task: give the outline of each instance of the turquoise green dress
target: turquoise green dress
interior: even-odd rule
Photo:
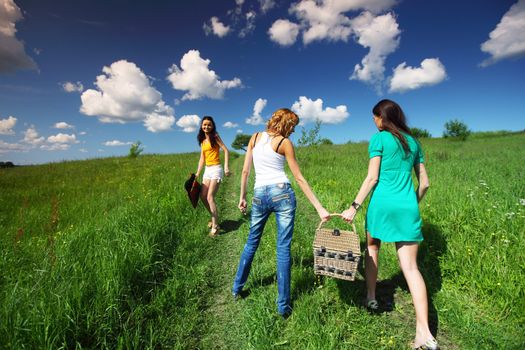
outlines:
[[[372,237],[385,242],[418,241],[423,241],[421,229],[422,225],[415,189],[411,174],[414,164],[424,163],[424,157],[419,143],[411,136],[405,134],[411,153],[406,154],[400,142],[394,135],[387,131],[381,131],[371,138],[368,149],[370,158],[381,156],[381,162],[378,182],[373,191],[369,204],[366,216],[366,229]]]

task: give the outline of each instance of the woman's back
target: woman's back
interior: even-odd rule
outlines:
[[[369,158],[381,156],[381,162],[378,182],[373,191],[367,213],[367,230],[375,237],[387,242],[404,241],[422,241],[421,230],[421,220],[418,207],[417,199],[411,174],[414,164],[423,163],[423,157],[420,146],[414,138],[408,135],[404,135],[411,151],[406,154],[399,140],[391,133],[387,131],[381,131],[373,136],[369,145]]]
[[[285,157],[272,149],[272,138],[267,132],[263,132],[258,135],[259,139],[253,148],[253,160],[255,171],[255,188],[278,183],[290,183],[284,171],[284,165]]]

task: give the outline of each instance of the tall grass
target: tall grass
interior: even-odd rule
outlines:
[[[114,158],[43,165],[0,170],[0,349],[70,349],[93,348],[116,349],[176,349],[217,348],[268,349],[272,348],[307,349],[408,349],[416,321],[408,289],[399,269],[393,244],[382,246],[378,291],[379,301],[391,311],[372,316],[361,306],[366,293],[362,274],[353,283],[313,276],[312,240],[319,218],[297,186],[298,206],[293,243],[292,294],[294,312],[286,322],[276,314],[275,253],[275,223],[273,217],[268,222],[247,286],[247,297],[235,303],[227,297],[249,225],[235,211],[242,158],[232,160],[233,177],[218,191],[222,223],[233,228],[213,241],[206,236],[207,216],[202,206],[192,209],[181,186],[197,162],[198,154],[140,156],[136,159]],[[444,349],[521,349],[525,343],[525,239],[523,235],[525,224],[525,134],[511,134],[453,142],[441,139],[422,140],[432,188],[420,206],[424,222],[424,241],[420,247],[419,264],[428,287],[431,325]],[[325,207],[334,213],[348,208],[366,174],[368,161],[366,143],[298,148],[297,155],[303,173]],[[356,225],[364,244],[364,211],[357,216]],[[335,218],[327,226],[347,228],[340,219]]]
[[[186,348],[196,344],[196,334],[202,321],[203,290],[209,269],[208,260],[199,258],[206,255],[210,244],[203,237],[204,218],[198,216],[197,211],[189,210],[182,185],[185,178],[193,168],[195,155],[149,156],[133,159],[118,158],[9,169],[0,178],[2,191],[1,204],[2,249],[0,289],[0,348],[50,348]]]

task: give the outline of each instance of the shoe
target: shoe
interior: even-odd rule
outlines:
[[[219,235],[219,231],[220,229],[219,225],[215,225],[217,226],[212,227],[209,234],[210,237],[215,237]]]
[[[416,350],[439,350],[440,348],[437,342],[434,338],[430,338],[423,344],[418,347],[414,348]]]
[[[232,296],[234,301],[237,301],[243,298],[241,296],[239,293],[232,293]]]
[[[371,312],[375,312],[379,311],[379,304],[377,300],[375,299],[371,299],[366,301],[366,308]]]
[[[213,225],[212,221],[210,221],[207,223],[207,227],[211,229]]]
[[[280,314],[280,315],[283,320],[287,320],[291,315],[291,311],[288,311],[282,314]]]

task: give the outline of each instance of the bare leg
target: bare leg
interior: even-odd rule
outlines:
[[[207,199],[209,188],[210,180],[208,179],[205,180],[204,179],[201,187],[200,196],[200,197],[207,211],[211,213],[210,207]]]
[[[381,241],[377,239],[371,237],[369,232],[367,232],[367,248],[365,258],[365,270],[367,289],[367,301],[376,299],[376,289],[378,270],[379,248],[380,250]]]
[[[209,205],[209,210],[211,214],[212,218],[212,229],[216,227],[218,224],[218,216],[216,204],[215,200],[215,196],[219,188],[220,184],[217,180],[212,180],[209,182],[209,186],[207,194],[207,201]]]
[[[425,343],[428,339],[433,338],[428,325],[428,304],[426,288],[424,280],[418,269],[417,262],[418,243],[414,242],[397,242],[396,245],[397,253],[400,265],[410,291],[415,309],[416,317],[416,334],[414,346],[417,347]]]

